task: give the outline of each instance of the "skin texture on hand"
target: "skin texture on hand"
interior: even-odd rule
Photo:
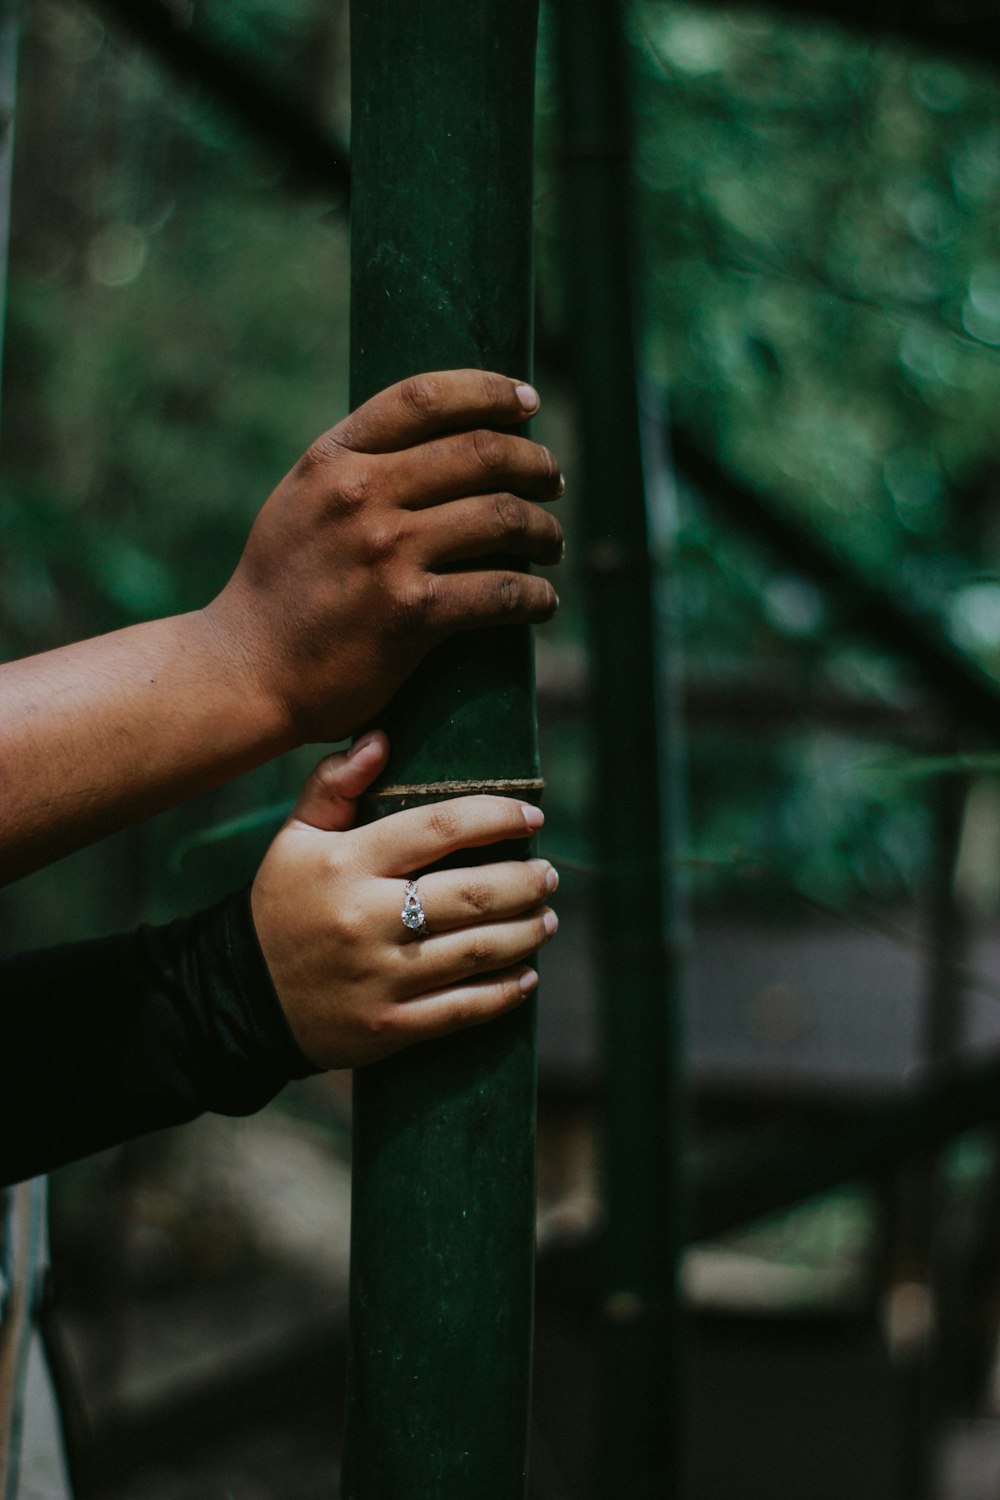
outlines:
[[[406,879],[414,872],[459,850],[527,836],[541,825],[541,812],[512,798],[472,796],[396,814],[355,830],[353,802],[386,764],[386,736],[376,732],[365,736],[348,755],[330,756],[316,768],[291,816],[270,847],[253,886],[251,904],[259,941],[281,1004],[301,1049],[318,1067],[359,1067],[418,1041],[482,1023],[521,1003],[537,984],[537,974],[525,961],[554,934],[558,922],[545,901],[558,884],[555,872],[546,860],[512,861],[422,875],[418,888],[430,933],[420,937],[408,932],[401,919]]]
[[[314,444],[263,506],[233,579],[207,612],[233,644],[233,660],[257,673],[267,695],[286,705],[292,736],[299,742],[340,739],[378,712],[431,647],[456,630],[546,620],[558,602],[550,582],[520,571],[511,563],[482,567],[492,555],[550,566],[562,557],[563,535],[557,520],[533,502],[555,500],[563,487],[559,466],[547,449],[513,433],[493,430],[522,422],[538,408],[534,390],[504,377],[478,371],[453,371],[415,377],[377,395]]]
[[[509,430],[538,409],[535,391],[505,377],[477,371],[450,371],[413,378],[379,394],[314,443],[272,494],[254,524],[236,571],[216,600],[198,612],[140,625],[0,667],[0,884],[118,828],[175,804],[304,742],[345,737],[372,717],[431,647],[455,630],[548,619],[558,602],[550,583],[496,557],[543,565],[560,561],[562,528],[537,502],[554,499],[563,487],[558,467],[549,451]]]

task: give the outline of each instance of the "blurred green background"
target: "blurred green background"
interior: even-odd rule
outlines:
[[[936,614],[954,641],[992,666],[1000,644],[997,412],[1000,392],[1000,125],[994,81],[973,68],[825,27],[646,1],[629,11],[637,79],[647,406],[696,428],[720,457],[865,567]],[[228,577],[256,508],[308,441],[346,411],[347,214],[334,193],[303,189],[285,164],[194,90],[184,88],[95,9],[45,0],[25,8],[13,211],[0,503],[0,648],[11,657],[207,600]],[[802,887],[821,899],[905,900],[919,889],[928,849],[925,783],[866,773],[879,747],[835,727],[803,724],[747,737],[741,724],[703,728],[693,716],[689,749],[689,863],[699,900],[781,900]],[[684,490],[659,527],[688,680],[704,695],[741,683],[815,703],[825,695],[904,709],[915,700],[905,671],[844,635],[818,589],[724,526]],[[40,942],[189,908],[251,873],[261,833],[199,841],[197,835],[286,800],[311,757],[304,754],[25,882],[3,897],[4,926],[20,942]],[[562,684],[585,676],[572,553],[573,441],[555,173],[554,79],[545,35],[539,84],[538,265],[540,435],[558,449],[570,478],[562,615],[541,639]],[[323,117],[338,138],[349,137],[346,6],[200,0],[193,19]],[[586,737],[577,700],[544,717],[552,851],[586,867]]]
[[[675,420],[746,480],[991,671],[1000,667],[1000,100],[994,75],[890,41],[863,40],[825,24],[645,0],[628,8],[636,83],[644,404],[652,424]],[[96,6],[36,0],[24,6],[0,445],[0,655],[8,659],[207,601],[228,579],[257,508],[310,440],[347,411],[348,222],[339,194],[310,185],[204,95],[181,84]],[[847,632],[840,612],[812,580],[726,522],[685,484],[658,490],[653,527],[661,570],[664,646],[683,662],[685,831],[677,867],[698,912],[804,917],[831,910],[851,919],[921,910],[934,879],[937,778],[926,758],[955,748],[908,668]],[[308,749],[0,892],[4,947],[48,944],[193,910],[250,878],[271,830],[317,752]],[[562,291],[556,97],[549,17],[544,14],[538,94],[538,435],[558,452],[570,484],[561,506],[570,549],[558,583],[564,608],[538,638],[548,851],[561,867],[567,906],[585,892],[592,861],[586,809],[593,792],[589,745],[616,726],[587,722],[580,573],[574,559],[573,372],[567,352],[573,308]],[[320,117],[336,140],[350,139],[347,6],[342,0],[179,0],[179,12]],[[979,918],[1000,914],[1000,785],[986,761],[972,774],[957,862],[959,895]],[[101,1167],[61,1175],[64,1223],[77,1200],[94,1199]],[[195,1224],[182,1191],[144,1190],[165,1223]],[[813,1239],[836,1259],[850,1259],[824,1217]],[[289,1107],[318,1118],[327,1106],[297,1095]],[[192,1230],[193,1258],[220,1254]],[[798,1260],[810,1255],[801,1224],[791,1236]],[[854,1226],[858,1202],[848,1196],[839,1225]]]

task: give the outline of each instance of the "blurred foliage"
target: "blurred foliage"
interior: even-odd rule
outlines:
[[[227,580],[257,508],[310,439],[346,412],[347,229],[336,205],[284,191],[286,170],[246,147],[235,129],[199,97],[177,89],[154,62],[100,23],[95,11],[43,2],[26,10],[20,80],[6,357],[0,567],[0,647],[12,656],[204,602]],[[303,754],[108,843],[104,858],[88,851],[7,893],[8,924],[27,940],[46,940],[190,908],[249,877],[267,829],[182,851],[195,832],[283,800],[314,755]],[[332,77],[342,36],[340,7],[220,7],[229,34],[253,36],[260,54],[294,69],[326,37]]]
[[[727,463],[822,531],[856,561],[933,609],[957,643],[994,667],[1000,647],[1000,470],[995,417],[1000,401],[1000,95],[993,77],[894,45],[865,43],[834,29],[652,0],[634,0],[629,21],[636,68],[644,350],[652,408],[696,428]],[[0,649],[9,657],[204,601],[226,580],[256,509],[305,444],[346,410],[348,239],[340,206],[294,190],[288,171],[81,3],[38,0],[24,10],[0,483]],[[688,680],[723,700],[740,683],[784,694],[802,713],[769,720],[765,692],[753,723],[693,720],[689,750],[691,869],[707,899],[908,899],[920,890],[930,850],[927,778],[866,778],[858,763],[896,754],[891,740],[823,721],[827,698],[908,711],[918,702],[909,673],[841,634],[821,592],[712,519],[697,496],[683,491],[661,519],[669,628],[682,631]],[[271,824],[254,813],[284,802],[311,756],[307,752],[30,880],[4,896],[4,920],[20,940],[43,941],[192,906],[249,875]],[[194,17],[313,105],[342,137],[349,128],[345,3],[198,0]],[[571,483],[564,510],[572,539],[571,374],[561,353],[569,309],[561,298],[555,78],[544,46],[539,84],[539,379],[547,400],[538,433],[563,455]],[[552,849],[586,866],[588,758],[578,710],[552,718],[545,735]],[[545,635],[551,650],[580,654],[579,583],[567,569],[562,617]]]
[[[735,470],[826,536],[867,573],[932,610],[955,642],[993,668],[1000,648],[997,409],[1000,392],[1000,98],[995,77],[892,44],[875,44],[817,24],[793,25],[743,11],[729,16],[651,0],[631,7],[637,90],[646,362],[675,414]],[[690,672],[724,684],[749,678],[802,702],[801,724],[767,726],[764,704],[752,736],[693,733],[690,757],[694,851],[703,856],[728,845],[743,851],[772,894],[910,899],[923,884],[931,856],[930,804],[935,788],[857,774],[878,746],[824,723],[824,701],[842,697],[907,709],[919,701],[909,669],[847,639],[818,589],[719,526],[685,493],[676,530],[677,598]]]

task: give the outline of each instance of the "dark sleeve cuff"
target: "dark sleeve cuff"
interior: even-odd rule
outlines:
[[[256,937],[246,889],[189,918],[128,934],[21,955],[0,962],[0,1182],[16,1181],[148,1131],[185,1122],[206,1111],[246,1115],[265,1105],[288,1081],[317,1071],[295,1042],[274,989]]]
[[[232,1115],[252,1113],[269,1101],[286,1082],[317,1071],[295,1042],[271,981],[254,928],[248,888],[229,896],[212,908],[164,927],[140,929],[145,965],[154,987],[162,987],[170,1011],[169,1028],[174,1064],[164,1072],[165,1083],[176,1086],[178,1097],[188,1095],[193,1114],[208,1110]]]
[[[225,955],[233,972],[232,995],[239,998],[236,1015],[237,1058],[241,1053],[270,1080],[280,1077],[281,1083],[321,1072],[304,1054],[295,1039],[277,995],[259,943],[251,912],[250,891],[248,887],[225,900],[219,907],[224,931]],[[245,1030],[241,1037],[240,1012],[244,1018]]]

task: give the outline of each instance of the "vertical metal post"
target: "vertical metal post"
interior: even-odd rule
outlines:
[[[603,1027],[605,1193],[607,1224],[595,1493],[602,1500],[672,1496],[678,1494],[678,1383],[676,1375],[675,1285],[679,1221],[677,967],[671,890],[664,861],[667,811],[661,776],[664,722],[654,640],[653,575],[649,552],[636,373],[631,99],[620,0],[556,0],[562,125],[562,211],[583,476],[581,499],[592,713],[598,727],[595,797],[591,815],[599,873],[594,918]]]
[[[16,0],[0,0],[0,355],[2,355],[6,307],[7,272],[14,142],[18,32]]]
[[[18,1483],[21,1417],[28,1349],[32,1334],[32,1288],[37,1273],[45,1209],[45,1184],[39,1180],[8,1189],[0,1188],[0,1498],[12,1500]],[[15,0],[0,0],[0,351],[2,355],[5,315],[15,117],[18,30]]]
[[[946,1394],[965,1364],[965,1350],[955,1341],[961,1330],[950,1315],[962,1290],[963,1270],[953,1254],[943,1253],[948,1233],[941,1215],[948,1209],[944,1154],[936,1151],[919,1155],[903,1165],[893,1180],[896,1277],[922,1286],[928,1305],[928,1325],[923,1338],[909,1351],[900,1371],[902,1443],[901,1461],[908,1500],[929,1500],[936,1486],[935,1461],[939,1422],[947,1409]],[[955,1067],[962,1034],[965,1004],[962,970],[969,938],[967,919],[954,889],[968,790],[967,777],[949,776],[930,786],[931,812],[934,830],[928,899],[928,965],[923,1009],[919,1017],[918,1063],[938,1074]]]
[[[534,1011],[531,1004],[493,1024],[415,1049],[356,1074],[349,1390],[342,1492],[344,1500],[507,1500],[525,1493],[534,1245]],[[352,7],[352,402],[416,370],[473,366],[530,376],[533,111],[537,0],[354,0]],[[387,782],[406,791],[380,801],[379,812],[436,798],[421,788],[439,781],[532,781],[538,774],[530,632],[520,628],[456,638],[435,652],[383,717],[393,751]]]
[[[962,1039],[965,1006],[961,970],[966,958],[969,935],[967,915],[954,889],[970,785],[967,776],[946,776],[932,786],[933,851],[928,908],[928,945],[930,965],[918,1039],[919,1063],[938,1069],[952,1065]]]

